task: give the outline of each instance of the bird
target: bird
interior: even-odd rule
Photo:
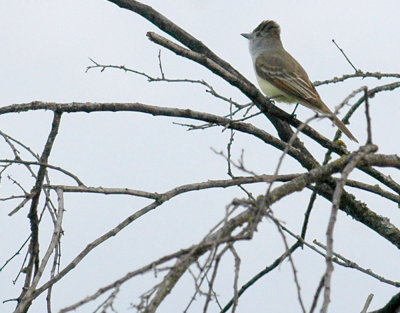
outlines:
[[[265,20],[258,25],[251,33],[243,33],[242,36],[249,40],[249,48],[259,86],[266,96],[274,100],[281,102],[301,104],[317,112],[326,114],[339,129],[350,139],[358,143],[358,141],[355,137],[339,118],[333,113],[323,101],[312,83],[303,67],[284,49],[280,36],[280,27],[275,21],[269,20]]]

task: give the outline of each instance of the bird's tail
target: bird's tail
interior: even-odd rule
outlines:
[[[333,115],[330,117],[334,124],[350,139],[358,143],[358,141],[350,131],[345,125],[337,116]]]

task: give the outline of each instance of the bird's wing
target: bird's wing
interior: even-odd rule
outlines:
[[[323,102],[315,88],[309,79],[307,74],[300,64],[288,53],[285,51],[284,55],[281,51],[279,53],[267,52],[259,56],[256,60],[256,67],[257,75],[264,79],[265,79],[278,88],[294,98],[300,103],[313,109],[327,113],[326,108],[330,113],[330,111]]]

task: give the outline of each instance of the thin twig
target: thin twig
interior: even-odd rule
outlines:
[[[163,67],[161,61],[161,50],[159,50],[158,59],[158,65],[160,72],[161,77],[155,77],[148,74],[144,72],[132,69],[124,65],[101,64],[94,60],[90,58],[89,59],[94,65],[89,66],[85,69],[87,73],[89,70],[99,68],[101,72],[105,71],[107,69],[114,69],[123,70],[124,72],[133,73],[146,78],[149,83],[155,82],[178,83],[184,83],[197,84],[202,85],[206,87],[206,92],[209,93],[215,97],[229,103],[233,103],[237,110],[236,113],[249,105],[249,104],[242,105],[218,93],[212,85],[208,83],[204,80],[197,79],[179,78],[167,78],[164,72]]]
[[[21,313],[25,311],[25,306],[30,304],[33,299],[33,294],[44,272],[51,254],[55,251],[55,248],[59,241],[61,234],[62,220],[63,222],[64,206],[63,193],[61,190],[57,190],[58,200],[57,224],[55,226],[51,240],[47,250],[33,279],[29,289],[25,293],[23,298],[18,305],[14,313]]]
[[[22,250],[28,242],[30,240],[30,236],[28,236],[28,237],[23,243],[20,247],[10,258],[6,260],[4,264],[0,267],[0,272],[6,267],[8,263],[12,261],[15,257],[19,255]]]
[[[230,247],[229,248],[232,253],[234,257],[234,275],[233,294],[234,294],[233,298],[233,302],[232,313],[236,312],[236,310],[238,306],[238,298],[239,300],[238,293],[238,284],[240,268],[241,260],[239,256],[239,255],[235,249],[232,244],[228,246]]]
[[[314,295],[312,304],[309,313],[313,313],[316,308],[318,301],[319,297],[324,286],[324,282],[325,276],[322,276],[318,285],[316,291]]]
[[[269,218],[271,218],[277,227],[278,231],[280,234],[282,238],[286,252],[288,256],[289,262],[291,266],[293,274],[293,276],[296,288],[298,301],[300,305],[300,307],[303,313],[306,313],[306,311],[302,297],[301,292],[301,286],[298,278],[296,266],[295,266],[290,247],[289,248],[288,242],[284,233],[281,226],[281,223],[273,216],[271,210],[268,215]]]
[[[371,294],[367,297],[367,299],[361,312],[362,313],[367,313],[368,308],[374,296],[375,295]]]
[[[334,44],[339,50],[346,59],[347,61],[354,70],[356,73],[360,70],[357,70],[357,69],[352,63],[345,53],[342,48],[341,49],[333,38],[332,41]]]
[[[314,86],[327,85],[325,84],[337,83],[342,82],[348,79],[355,78],[375,78],[379,80],[379,79],[386,78],[400,78],[400,74],[398,73],[391,73],[369,72],[364,72],[360,70],[358,70],[358,72],[351,74],[345,74],[340,77],[334,77],[334,78],[322,81],[317,81],[313,82]]]
[[[369,145],[360,148],[358,152],[352,154],[348,164],[344,168],[340,179],[337,183],[333,196],[332,201],[332,208],[327,229],[326,231],[327,241],[326,266],[326,270],[324,274],[324,299],[321,310],[321,313],[326,313],[330,302],[330,286],[331,278],[333,270],[333,264],[332,260],[333,254],[333,233],[336,220],[337,213],[339,209],[340,201],[344,186],[348,176],[352,170],[356,167],[357,163],[362,159],[368,154],[377,150],[377,146]]]
[[[34,165],[43,166],[60,172],[72,178],[80,186],[84,186],[84,183],[74,174],[60,167],[49,164],[46,164],[41,162],[29,161],[25,161],[20,159],[18,160],[4,159],[0,159],[0,163],[20,164],[30,165]]]
[[[379,281],[395,287],[400,287],[400,282],[396,281],[390,280],[374,272],[370,269],[367,269],[362,267],[353,261],[352,261],[340,254],[336,252],[333,252],[334,259],[333,257],[332,261],[339,265],[347,268],[351,268],[359,271],[369,276],[378,280]],[[315,251],[322,256],[326,257],[326,254],[318,250],[313,246],[307,243],[305,243],[306,246]],[[313,243],[319,247],[323,248],[326,252],[326,245],[325,245],[320,242],[316,240],[313,240]]]
[[[366,144],[368,145],[372,144],[372,132],[371,121],[369,104],[368,91],[368,87],[364,87],[365,105],[365,110],[367,125],[367,140]]]

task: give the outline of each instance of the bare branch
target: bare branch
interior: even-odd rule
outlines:
[[[390,280],[382,276],[377,274],[370,269],[366,269],[362,267],[353,261],[352,261],[340,254],[336,252],[333,252],[333,254],[334,258],[332,259],[334,263],[344,267],[355,269],[380,281],[381,282],[397,287],[400,287],[400,282],[396,281]],[[315,247],[307,243],[305,243],[307,246],[321,255],[325,257],[325,254],[316,249]],[[327,249],[326,246],[316,240],[313,240],[313,243],[322,248],[325,250]]]
[[[168,192],[175,195],[190,191],[194,191],[212,188],[221,188],[234,187],[243,184],[249,184],[263,182],[272,182],[273,180],[278,181],[285,182],[299,176],[301,174],[292,174],[288,175],[264,175],[245,177],[237,177],[226,180],[210,180],[200,183],[196,183],[179,186]],[[125,188],[90,187],[84,186],[47,185],[44,185],[45,188],[60,189],[66,192],[91,193],[123,195],[129,195],[147,198],[157,200],[162,199],[167,193],[152,193],[144,191]]]
[[[49,259],[60,239],[62,223],[64,211],[64,205],[63,194],[61,190],[57,190],[58,199],[59,203],[58,202],[57,222],[55,226],[51,240],[47,250],[40,264],[40,266],[34,276],[31,284],[29,288],[25,292],[22,299],[18,304],[17,309],[16,307],[15,313],[24,312],[26,308],[32,301],[34,299],[33,294],[37,285],[42,276],[47,265]]]
[[[347,186],[351,186],[352,187],[357,188],[373,193],[397,203],[400,207],[400,196],[397,195],[393,193],[387,191],[383,189],[378,185],[372,185],[366,184],[362,182],[351,180],[347,180],[346,183]]]
[[[357,73],[359,71],[352,63],[345,53],[342,48],[339,47],[339,46],[333,38],[332,41],[334,44],[339,50],[345,58],[350,65],[354,70]]]
[[[367,145],[372,144],[372,134],[371,121],[369,104],[368,93],[368,88],[366,87],[364,87],[365,105],[365,110],[367,125],[367,141],[366,143]]]
[[[361,313],[367,313],[368,308],[372,300],[374,295],[372,294],[370,294],[367,299],[365,304],[364,305],[363,309],[362,309]]]
[[[337,213],[339,209],[339,204],[341,200],[341,197],[345,183],[351,171],[355,168],[359,161],[365,157],[368,154],[376,151],[378,147],[371,145],[360,148],[358,152],[353,155],[349,162],[344,168],[340,179],[337,184],[333,195],[332,204],[332,208],[330,217],[326,233],[327,239],[326,268],[324,275],[324,301],[322,306],[321,313],[326,313],[330,302],[330,286],[331,278],[333,270],[333,264],[332,260],[333,254],[333,233],[336,220]]]
[[[31,232],[31,239],[29,247],[29,251],[30,257],[25,276],[26,277],[24,287],[19,298],[19,302],[15,313],[21,313],[26,311],[32,300],[31,295],[41,276],[39,265],[39,239],[38,235],[39,229],[39,222],[37,209],[39,202],[40,193],[45,176],[46,170],[46,166],[40,165],[35,184],[30,193],[33,197],[32,198],[31,205],[28,216],[30,220]],[[61,113],[55,111],[51,130],[46,143],[42,154],[40,158],[40,162],[46,165],[58,131],[61,120]],[[33,275],[33,281],[31,281]]]
[[[84,184],[77,176],[70,172],[60,167],[49,164],[41,163],[43,162],[26,161],[19,159],[20,160],[0,159],[0,163],[20,164],[31,165],[37,165],[46,167],[60,172],[72,178],[80,186],[84,186]]]
[[[400,78],[400,74],[398,73],[391,73],[369,72],[364,72],[359,70],[355,73],[351,74],[345,74],[340,77],[335,77],[331,79],[322,81],[315,81],[313,84],[316,86],[324,85],[326,84],[337,83],[342,82],[348,79],[355,78],[375,78],[379,80],[379,79],[386,78]]]

